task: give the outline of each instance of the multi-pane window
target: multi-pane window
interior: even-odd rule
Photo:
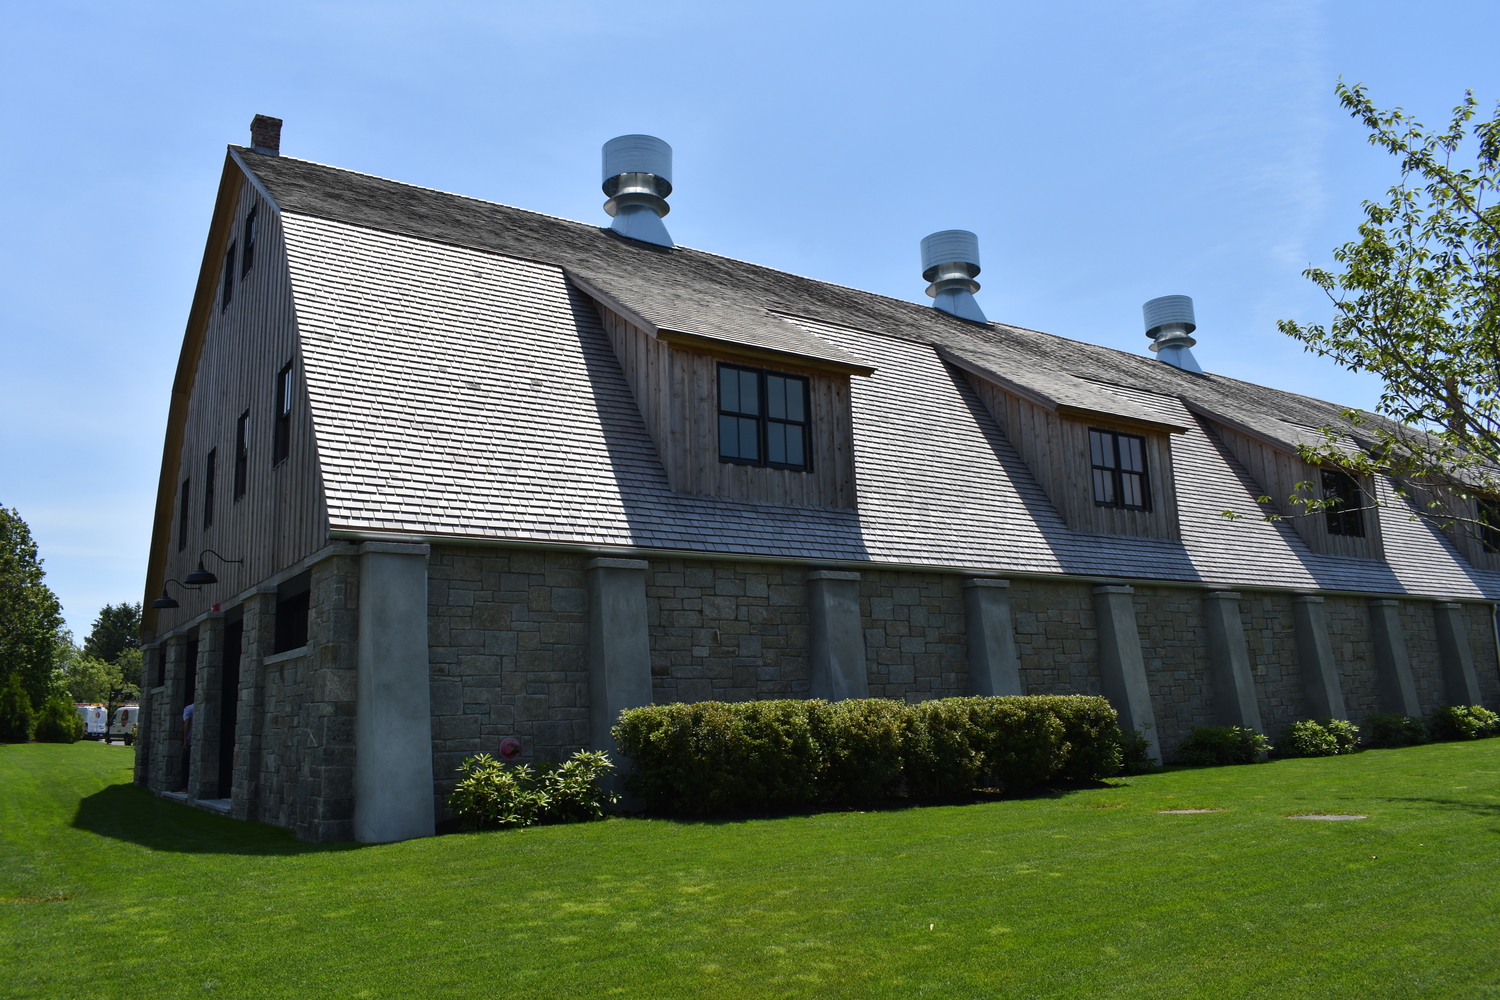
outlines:
[[[248,424],[250,413],[248,409],[238,417],[236,432],[235,459],[233,490],[233,500],[237,502],[246,495],[248,474]]]
[[[1325,469],[1320,472],[1324,500],[1332,503],[1325,511],[1327,529],[1330,534],[1352,537],[1363,537],[1365,533],[1361,509],[1362,503],[1358,484],[1352,476],[1339,470]]]
[[[227,308],[232,299],[235,277],[236,246],[232,242],[226,253],[224,262],[223,277],[221,288],[221,311]]]
[[[806,378],[722,364],[719,368],[719,444],[721,461],[806,471],[811,465],[809,453],[808,382]]]
[[[293,395],[292,362],[288,361],[278,374],[276,380],[273,455],[273,467],[277,466],[288,457],[290,448],[290,421]]]
[[[1484,551],[1488,553],[1500,553],[1500,499],[1481,497],[1477,500],[1478,508],[1479,535]]]
[[[216,449],[211,449],[207,456],[205,466],[204,489],[203,528],[208,529],[213,523],[216,477]]]
[[[253,266],[258,232],[258,206],[251,208],[245,219],[243,226],[240,276],[246,275]]]
[[[1098,429],[1089,429],[1093,495],[1096,506],[1112,507],[1136,510],[1150,510],[1150,496],[1146,464],[1145,439],[1139,436]]]
[[[179,529],[178,549],[182,550],[186,548],[188,533],[188,526],[190,510],[190,478],[183,481],[180,496]]]

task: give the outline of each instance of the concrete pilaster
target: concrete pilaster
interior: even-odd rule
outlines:
[[[1328,718],[1347,720],[1348,716],[1342,692],[1339,672],[1335,660],[1322,597],[1313,595],[1299,595],[1292,599],[1298,656],[1304,687],[1304,700],[1308,716],[1315,719]]]
[[[646,560],[595,558],[586,563],[588,598],[588,656],[590,687],[590,746],[608,753],[616,766],[617,781],[628,770],[629,763],[610,734],[622,710],[650,705],[653,701],[645,574],[650,565]]]
[[[1482,701],[1472,650],[1469,640],[1467,617],[1464,607],[1456,603],[1439,603],[1434,606],[1434,613],[1446,702],[1451,705],[1481,705]]]
[[[354,839],[363,842],[387,842],[432,835],[435,831],[427,615],[428,546],[366,542],[359,547],[360,560],[354,787]]]
[[[1121,728],[1140,731],[1148,743],[1150,755],[1160,761],[1161,756],[1133,601],[1133,588],[1123,585],[1101,585],[1093,589],[1099,660],[1103,693],[1119,714]]]
[[[989,578],[974,578],[963,581],[966,618],[969,679],[969,694],[979,696],[1016,696],[1024,694],[1015,644],[1013,621],[1009,598],[1009,581]]]
[[[1203,598],[1203,610],[1207,634],[1216,722],[1220,725],[1241,727],[1261,731],[1262,727],[1240,605],[1240,594],[1232,591],[1207,592]]]
[[[220,797],[217,788],[220,712],[219,696],[223,661],[224,613],[212,611],[198,628],[198,657],[193,724],[191,730],[192,753],[190,758],[191,772],[187,777],[188,794],[194,799],[212,799]]]
[[[1420,716],[1420,708],[1400,619],[1400,601],[1391,599],[1371,599],[1370,606],[1372,639],[1374,648],[1379,696],[1382,711],[1410,716]]]
[[[811,696],[831,701],[868,697],[869,693],[863,627],[859,604],[859,572],[815,570],[808,573],[808,593],[810,622]]]

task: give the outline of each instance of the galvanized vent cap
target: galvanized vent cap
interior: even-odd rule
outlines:
[[[948,230],[934,233],[921,240],[921,254],[924,280],[932,281],[937,277],[939,265],[957,263],[967,265],[965,269],[971,279],[980,273],[979,257],[977,236],[972,232],[961,230]]]
[[[614,138],[605,143],[602,150],[602,176],[607,194],[614,195],[608,189],[609,182],[623,173],[647,173],[657,178],[658,195],[665,197],[671,193],[672,147],[666,142],[656,137],[642,134],[631,134]]]
[[[1154,338],[1161,328],[1170,324],[1185,324],[1187,334],[1196,330],[1196,326],[1192,297],[1185,295],[1167,295],[1148,300],[1142,307],[1147,337]]]

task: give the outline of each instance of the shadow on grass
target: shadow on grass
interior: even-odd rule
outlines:
[[[291,831],[262,824],[243,822],[156,797],[141,787],[129,784],[115,784],[81,800],[71,826],[110,838],[134,843],[153,850],[186,853],[254,855],[293,855],[354,849],[363,845],[348,843],[313,844],[297,841]]]
[[[1395,803],[1412,803],[1444,807],[1490,818],[1500,818],[1500,804],[1427,797],[1387,797],[1385,801]]]

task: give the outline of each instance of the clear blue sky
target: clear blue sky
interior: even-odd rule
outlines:
[[[671,233],[679,243],[924,303],[917,241],[938,228],[972,228],[982,241],[981,303],[990,318],[1141,352],[1140,303],[1158,294],[1188,293],[1197,301],[1201,362],[1209,370],[1369,408],[1379,386],[1310,356],[1275,330],[1276,318],[1325,321],[1330,309],[1299,272],[1354,234],[1361,198],[1378,197],[1395,178],[1393,164],[1335,104],[1335,79],[1367,82],[1375,99],[1439,122],[1469,86],[1488,106],[1500,95],[1500,5],[1480,3],[1315,2],[782,3],[325,3],[7,3],[0,18],[0,505],[17,507],[33,528],[70,625],[81,639],[102,603],[141,598],[169,392],[226,144],[245,142],[255,112],[284,117],[283,153],[601,224],[598,145],[616,134],[645,131],[669,140],[676,152]]]

